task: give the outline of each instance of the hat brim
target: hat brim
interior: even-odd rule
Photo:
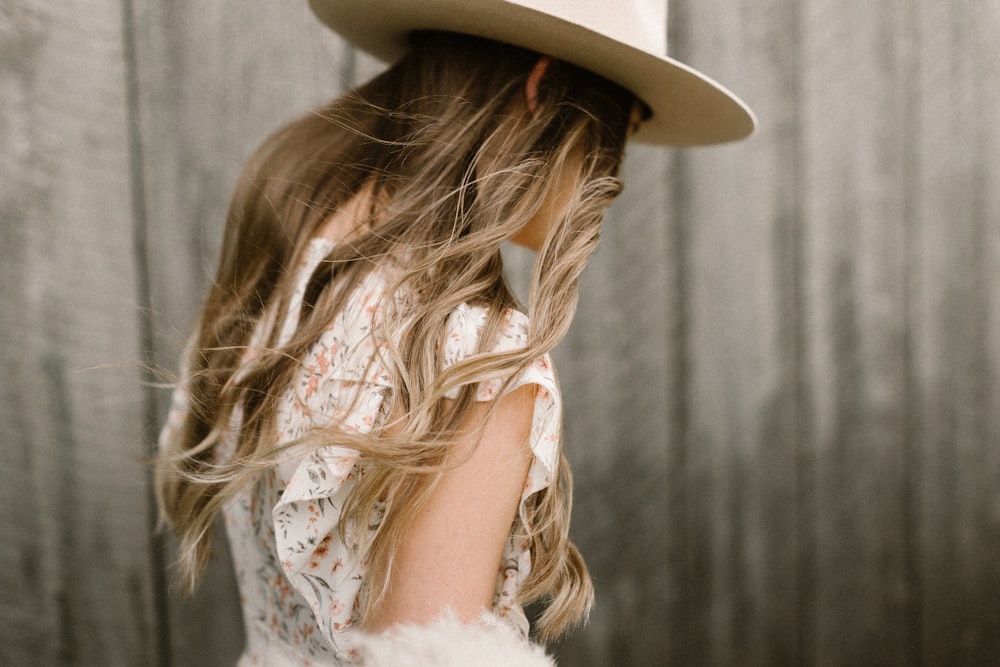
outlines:
[[[635,134],[634,141],[682,146],[712,144],[738,140],[750,136],[756,125],[755,116],[745,103],[719,83],[678,61],[639,49],[555,16],[513,3],[489,0],[308,0],[318,18],[354,45],[390,63],[402,56],[408,47],[408,34],[420,30],[439,30],[476,35],[531,49],[588,69],[630,90],[648,105],[653,114]]]

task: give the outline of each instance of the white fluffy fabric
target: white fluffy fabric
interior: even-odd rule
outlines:
[[[542,647],[524,640],[510,627],[495,618],[484,618],[480,623],[462,624],[453,617],[446,617],[429,626],[408,625],[395,627],[385,633],[360,637],[355,645],[359,654],[359,663],[365,667],[554,667],[556,663]]]

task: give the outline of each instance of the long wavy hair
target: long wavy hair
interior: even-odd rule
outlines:
[[[604,212],[621,189],[618,173],[635,96],[586,70],[553,60],[528,111],[525,102],[526,82],[540,54],[479,38],[443,33],[417,33],[408,56],[366,84],[276,132],[255,152],[238,181],[228,215],[219,265],[186,356],[182,383],[191,408],[158,462],[158,492],[162,513],[180,537],[180,573],[192,590],[210,554],[211,533],[218,512],[264,470],[292,452],[335,443],[357,449],[364,470],[343,509],[340,526],[364,523],[377,507],[384,517],[366,544],[368,566],[362,597],[365,611],[381,603],[402,533],[423,505],[442,470],[453,463],[446,455],[475,401],[475,382],[513,374],[550,350],[564,337],[575,311],[578,278],[596,244]],[[385,297],[378,339],[389,344],[386,362],[393,381],[387,414],[404,416],[366,436],[328,428],[293,443],[273,444],[277,401],[299,370],[300,361],[368,273],[391,263],[394,279],[386,295],[408,294],[405,307]],[[534,564],[521,593],[522,603],[543,599],[549,604],[535,624],[542,639],[552,639],[586,616],[594,597],[587,569],[568,535],[571,494],[571,476],[563,456],[556,481],[531,499],[526,529]],[[528,304],[529,328],[526,348],[502,354],[476,354],[442,371],[439,346],[447,316],[460,304],[485,305],[488,313],[480,347],[486,349],[516,301],[503,276],[500,250],[543,206],[557,177],[570,169],[572,192],[536,258]],[[311,277],[297,331],[282,345],[273,313],[284,313],[293,292],[294,271],[305,246],[337,212],[364,194],[364,214],[345,242],[339,243]],[[236,407],[241,419],[232,456],[220,456],[217,445],[228,436]],[[246,353],[252,337],[264,343],[250,359]]]

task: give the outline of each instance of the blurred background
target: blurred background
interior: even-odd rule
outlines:
[[[1000,3],[991,1],[677,0],[671,3],[670,53],[731,85],[761,117],[758,134],[738,145],[680,151],[631,146],[625,169],[627,189],[608,217],[602,244],[584,278],[577,322],[557,355],[567,407],[566,445],[577,476],[574,532],[597,581],[598,603],[590,624],[555,648],[562,665],[999,665],[1000,661],[1000,36]],[[155,521],[144,462],[165,410],[166,394],[137,360],[172,369],[212,271],[228,197],[240,166],[268,131],[381,69],[322,28],[301,1],[5,0],[0,5],[0,502],[0,665],[231,666],[243,643],[238,604],[224,546],[196,598],[179,596]],[[522,283],[532,257],[513,252],[508,259],[513,281]]]

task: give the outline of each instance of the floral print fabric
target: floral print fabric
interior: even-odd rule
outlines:
[[[240,665],[270,664],[305,665],[342,664],[352,658],[350,629],[358,622],[358,597],[366,561],[360,547],[362,536],[347,530],[344,541],[339,535],[340,511],[359,474],[357,451],[339,446],[327,446],[273,467],[223,511],[249,640]],[[336,424],[342,429],[364,434],[379,426],[392,389],[390,377],[381,363],[373,331],[386,278],[376,271],[370,273],[303,359],[296,381],[284,392],[278,408],[276,443],[291,442],[314,428]],[[523,491],[520,509],[498,568],[493,612],[526,636],[529,625],[516,599],[519,588],[531,569],[531,556],[523,528],[528,497],[551,484],[557,470],[561,422],[559,390],[550,358],[544,355],[520,373],[506,390],[534,384],[536,397],[530,440],[534,456]],[[462,305],[449,316],[442,345],[446,367],[476,352],[486,315],[486,309]],[[282,328],[279,346],[294,333],[308,279],[333,246],[323,238],[310,243]],[[511,310],[492,352],[523,348],[527,339],[527,317]],[[179,389],[162,437],[168,439],[182,421],[187,401]],[[481,382],[476,389],[477,401],[494,399],[506,377]]]

